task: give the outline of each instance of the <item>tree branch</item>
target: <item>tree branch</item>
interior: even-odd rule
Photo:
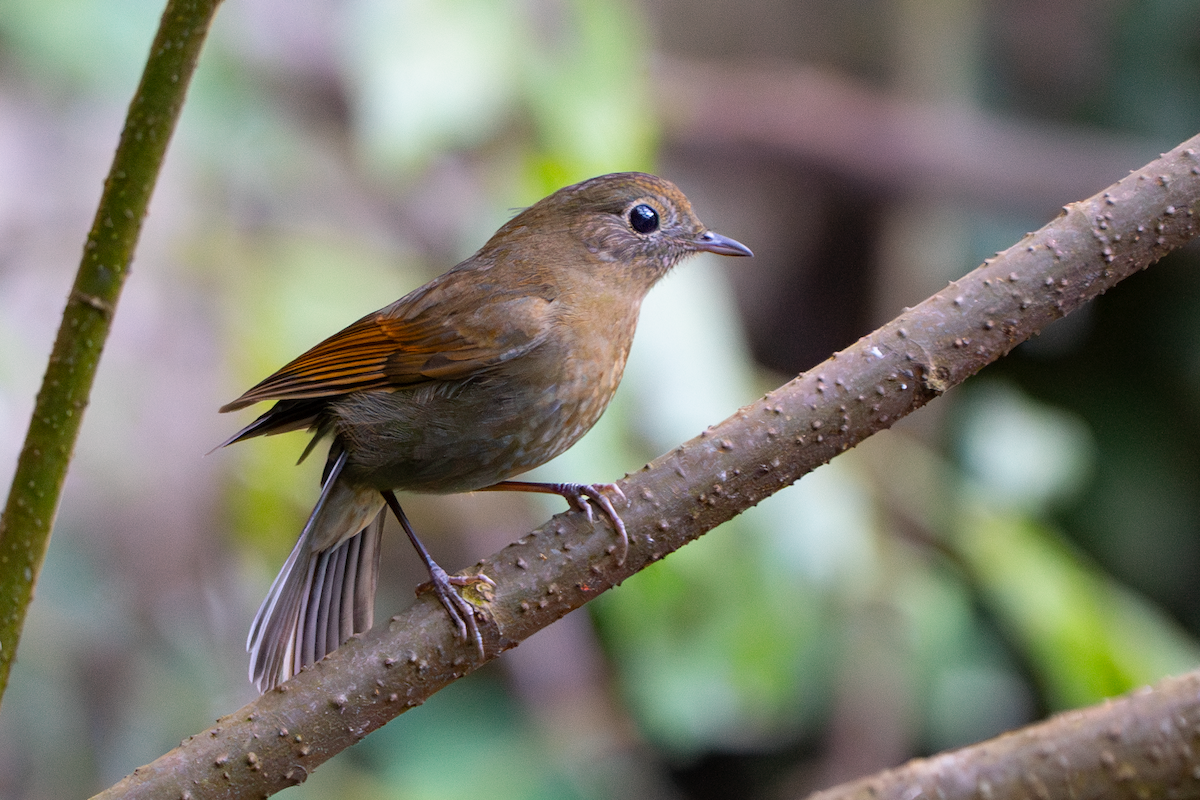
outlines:
[[[489,659],[669,553],[748,508],[959,383],[1057,319],[1196,236],[1200,196],[1200,136],[1095,196],[1067,207],[1059,218],[867,337],[620,482],[631,503],[621,512],[632,537],[625,564],[614,563],[615,540],[610,531],[595,531],[578,512],[561,515],[476,566],[498,584],[491,596],[471,598],[482,610],[481,626]],[[429,598],[375,629],[133,774],[98,797],[150,798],[263,796],[300,781],[327,759],[482,663],[471,646],[458,641],[438,602]],[[1119,736],[1108,749],[1119,761]]]
[[[813,794],[809,800],[910,800],[921,796],[943,800],[1025,800],[1029,798],[1169,797],[1178,800],[1200,797],[1200,779],[1197,775],[1193,743],[1200,727],[1200,672],[1163,680],[1152,689],[1144,689],[1099,706],[1063,713],[1047,721],[1005,734],[989,741],[927,759],[916,759],[901,767]]]
[[[165,11],[138,88],[132,100],[113,161],[37,399],[0,524],[0,660],[0,693],[2,697],[17,649],[27,609],[44,560],[62,488],[101,353],[106,340],[155,183],[205,37],[220,0],[170,0]]]

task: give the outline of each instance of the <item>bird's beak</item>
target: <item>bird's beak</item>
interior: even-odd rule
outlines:
[[[737,241],[711,231],[707,231],[696,238],[695,246],[697,250],[710,252],[721,255],[730,256],[754,256],[749,248]]]

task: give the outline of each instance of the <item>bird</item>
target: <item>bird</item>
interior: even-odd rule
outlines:
[[[612,500],[625,501],[615,484],[538,483],[509,480],[565,452],[597,422],[618,387],[631,346],[643,298],[681,259],[701,251],[727,256],[753,256],[744,244],[706,229],[674,183],[646,173],[630,172],[604,175],[559,189],[511,218],[476,253],[420,288],[325,339],[220,409],[227,413],[269,400],[275,404],[221,445],[301,429],[313,434],[301,460],[322,440],[330,440],[319,497],[291,552],[256,613],[247,638],[250,680],[264,693],[371,627],[384,519],[390,509],[429,571],[431,587],[461,638],[484,650],[473,607],[454,587],[493,582],[484,575],[451,577],[433,560],[408,521],[394,491],[445,494],[483,490],[557,493],[593,520],[593,504],[609,522],[622,545],[613,556],[623,563],[629,536]]]

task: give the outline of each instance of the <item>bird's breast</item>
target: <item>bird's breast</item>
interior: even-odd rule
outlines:
[[[438,381],[397,391],[360,392],[348,396],[331,406],[335,431],[350,455],[345,474],[351,481],[375,487],[434,493],[472,491],[512,477],[548,461],[569,448],[595,424],[609,404],[623,375],[635,325],[611,317],[598,329],[564,320],[565,329],[556,331],[530,352],[459,381]]]

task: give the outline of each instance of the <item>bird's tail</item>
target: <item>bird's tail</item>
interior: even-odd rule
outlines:
[[[331,462],[318,502],[297,542],[257,612],[246,643],[250,658],[249,678],[263,693],[340,646],[352,635],[371,628],[384,517],[382,496],[376,491],[352,487],[339,479],[346,457],[343,451]]]

